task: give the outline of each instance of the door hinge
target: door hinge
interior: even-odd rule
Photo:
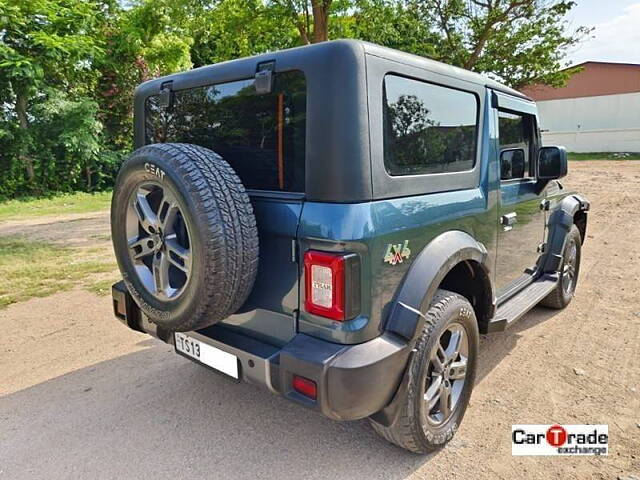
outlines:
[[[265,94],[272,93],[274,84],[275,60],[271,61],[265,62],[258,64],[254,78],[254,86],[257,94]]]
[[[546,199],[540,202],[540,210],[544,211],[548,211],[550,207],[550,201]]]
[[[292,263],[298,263],[299,253],[299,248],[296,239],[292,239],[291,244],[291,259]]]
[[[161,108],[170,109],[173,105],[173,99],[174,95],[173,94],[172,87],[173,81],[168,81],[163,83],[162,82],[160,89],[158,97],[158,103]]]
[[[546,253],[547,249],[547,243],[542,243],[538,245],[537,250],[538,253]]]

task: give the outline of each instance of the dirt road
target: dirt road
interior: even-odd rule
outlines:
[[[110,299],[79,290],[16,304],[0,312],[0,447],[0,479],[117,478],[241,478],[343,479],[522,478],[615,479],[619,476],[640,475],[640,195],[640,162],[573,162],[567,184],[585,193],[593,201],[577,294],[569,309],[559,312],[538,307],[507,332],[482,338],[479,378],[466,416],[454,441],[443,451],[426,457],[409,454],[380,440],[365,422],[335,423],[248,384],[234,384],[173,354],[170,347],[124,328],[110,316]],[[607,457],[511,457],[510,436],[512,423],[608,423],[611,454]],[[13,225],[11,230],[57,240],[63,233],[49,221],[49,228],[30,229],[28,224]]]

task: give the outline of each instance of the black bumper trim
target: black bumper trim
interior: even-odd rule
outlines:
[[[353,420],[367,417],[381,410],[391,401],[402,379],[411,348],[403,338],[390,332],[362,344],[350,345],[337,344],[299,333],[288,343],[280,348],[228,329],[221,325],[215,325],[206,329],[187,333],[213,346],[237,356],[241,364],[241,377],[244,381],[264,385],[272,392],[281,394],[291,400],[319,411],[327,417],[337,420]],[[168,343],[173,343],[173,336],[161,331],[142,314],[127,291],[122,281],[112,287],[114,311],[119,320],[134,330],[145,332]],[[298,394],[291,388],[293,375],[299,375],[315,381],[319,389],[316,401]]]

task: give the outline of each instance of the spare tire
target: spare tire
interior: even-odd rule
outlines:
[[[117,178],[111,206],[111,225],[114,250],[125,284],[135,301],[152,323],[171,331],[187,331],[207,327],[231,315],[242,306],[252,289],[258,267],[258,237],[255,219],[250,201],[240,180],[228,163],[212,151],[192,144],[151,144],[136,150],[123,164]]]

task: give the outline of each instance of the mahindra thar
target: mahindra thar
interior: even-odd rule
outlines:
[[[416,453],[430,452],[446,444],[457,430],[469,401],[477,369],[480,334],[504,331],[537,304],[563,309],[574,295],[587,223],[588,200],[557,182],[567,173],[567,155],[562,147],[541,146],[535,103],[521,93],[475,73],[360,41],[334,41],[231,61],[151,80],[137,87],[134,97],[136,151],[123,163],[116,182],[111,211],[112,239],[123,280],[112,286],[114,314],[129,327],[174,345],[176,352],[236,380],[250,381],[338,421],[369,418],[374,429],[389,441]]]

